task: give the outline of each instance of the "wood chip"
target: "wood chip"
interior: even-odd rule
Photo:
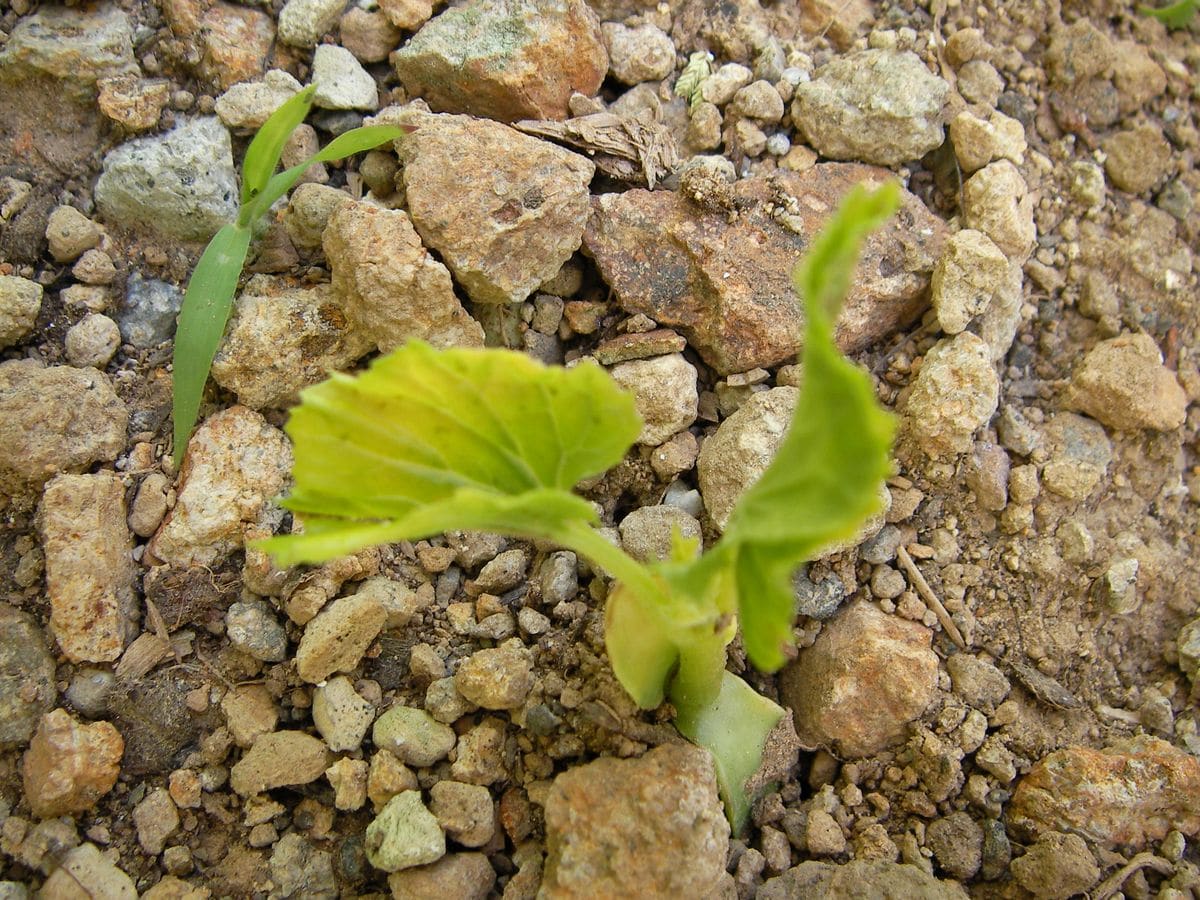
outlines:
[[[908,575],[911,582],[928,607],[934,612],[945,632],[960,649],[966,649],[968,645],[957,625],[953,620],[949,612],[934,592],[906,549],[901,545],[897,550],[897,558]]]
[[[1038,701],[1055,708],[1063,710],[1077,710],[1083,707],[1082,702],[1056,680],[1042,673],[1035,668],[1018,662],[1009,661],[1006,665],[1018,680]]]
[[[679,165],[677,149],[669,131],[661,123],[620,116],[610,112],[599,112],[561,121],[545,120],[524,120],[514,123],[513,127],[525,133],[553,140],[585,153],[603,173],[622,181],[643,182],[651,189]]]

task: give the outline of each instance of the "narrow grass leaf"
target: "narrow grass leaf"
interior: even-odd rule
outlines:
[[[286,141],[299,125],[303,122],[311,107],[315,89],[315,85],[310,85],[287,100],[268,118],[255,135],[247,149],[244,157],[241,196],[242,214],[239,218],[240,224],[247,225],[252,224],[253,218],[245,218],[245,207],[265,189],[278,164]]]
[[[1170,29],[1182,29],[1187,27],[1190,23],[1200,5],[1200,0],[1179,0],[1179,2],[1160,8],[1156,8],[1146,5],[1139,6],[1139,12],[1157,19]]]

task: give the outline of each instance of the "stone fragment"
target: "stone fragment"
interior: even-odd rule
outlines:
[[[724,873],[729,831],[718,797],[712,761],[707,752],[688,743],[660,746],[637,759],[604,758],[570,769],[556,778],[545,803],[547,857],[540,894],[549,900],[604,896],[706,896]]]
[[[801,651],[797,659],[787,665],[780,675],[781,702],[792,711],[798,737],[806,749],[824,747],[850,759],[868,756],[903,740],[911,723],[919,717],[932,700],[937,680],[938,659],[930,648],[933,633],[920,624],[883,613],[873,605],[860,601],[843,608],[824,628],[812,646]]]
[[[408,31],[417,31],[432,15],[432,5],[431,0],[379,0],[380,8],[395,27]]]
[[[300,91],[302,86],[290,73],[279,69],[273,69],[266,72],[261,79],[234,84],[215,100],[215,112],[223,124],[230,128],[245,129],[257,129],[289,98]]]
[[[351,681],[344,676],[337,676],[318,686],[314,693],[312,711],[314,724],[332,752],[357,751],[375,716],[375,707],[356,692]]]
[[[1115,41],[1112,80],[1118,94],[1122,114],[1127,115],[1143,108],[1167,89],[1167,74],[1153,59],[1146,47],[1132,40]]]
[[[82,213],[73,207],[63,205],[54,209],[49,218],[46,231],[47,242],[51,254],[57,262],[64,263],[73,262],[87,250],[94,248],[99,243],[101,235],[100,229]]]
[[[648,446],[657,446],[695,422],[698,407],[697,371],[679,352],[667,355],[618,363],[608,372],[618,384],[634,395],[636,406],[644,424],[636,442]]]
[[[495,717],[489,716],[466,732],[458,741],[457,758],[451,767],[450,775],[454,780],[479,785],[490,785],[507,778],[509,774],[504,760],[505,722]],[[445,679],[453,684],[452,679]]]
[[[113,472],[91,475],[59,475],[46,486],[38,514],[38,528],[45,557],[47,592],[51,606],[50,629],[64,655],[72,661],[106,662],[116,660],[136,631],[137,600],[134,590],[135,572],[131,556],[132,542],[126,519],[124,485]]]
[[[334,808],[344,811],[352,811],[360,809],[366,804],[369,764],[362,760],[356,760],[344,756],[327,769],[325,774],[335,793]]]
[[[300,833],[290,832],[279,839],[275,846],[270,859],[269,867],[274,888],[280,897],[309,898],[316,900],[331,900],[339,895],[339,884],[334,872],[334,852],[318,849]]]
[[[524,703],[534,683],[532,656],[519,640],[510,640],[498,647],[477,651],[461,663],[454,677],[455,687],[468,701],[484,709],[516,709]]]
[[[519,547],[501,552],[484,566],[475,580],[475,585],[480,591],[495,594],[502,594],[516,587],[524,580],[529,561],[527,552]]]
[[[835,856],[844,852],[846,845],[845,837],[840,826],[831,814],[822,809],[814,809],[809,812],[805,832],[805,839],[809,852],[816,856]]]
[[[968,893],[954,881],[940,881],[920,866],[903,864],[883,859],[870,860],[855,860],[842,865],[813,861],[807,861],[764,883],[757,893],[758,900],[793,900],[812,897],[827,900],[855,900],[866,897],[893,898],[922,898],[926,900],[966,900]]]
[[[790,282],[790,271],[847,190],[857,183],[880,183],[890,173],[859,165],[821,163],[802,173],[780,172],[768,178],[746,178],[725,189],[738,215],[732,224],[719,202],[694,201],[679,192],[633,190],[593,197],[593,212],[584,235],[584,247],[625,310],[681,331],[701,357],[720,374],[738,373],[794,361],[803,329],[802,312]],[[926,307],[930,274],[942,249],[946,227],[912,195],[905,195],[901,215],[866,239],[857,278],[849,291],[836,331],[837,344],[847,353],[862,349],[913,321]]]
[[[769,82],[759,79],[742,88],[734,95],[729,107],[729,114],[754,119],[764,123],[777,124],[782,118],[785,111],[782,98],[775,86]]]
[[[486,855],[482,853],[451,853],[431,864],[402,870],[389,875],[388,882],[393,897],[402,897],[406,900],[445,900],[452,897],[456,900],[486,900],[495,884],[496,874]]]
[[[983,829],[967,812],[957,811],[935,820],[928,825],[926,841],[940,867],[949,875],[962,882],[969,881],[979,870],[982,863]]]
[[[134,808],[132,816],[137,832],[139,844],[145,853],[152,856],[162,853],[168,838],[179,828],[181,820],[178,810],[166,788],[152,789]]]
[[[308,622],[296,653],[297,674],[306,682],[319,683],[335,672],[349,672],[358,665],[367,649],[382,629],[387,617],[386,611],[375,597],[359,593],[335,600]]]
[[[310,48],[315,46],[324,34],[334,27],[346,5],[345,0],[288,0],[279,14],[278,27],[278,36],[283,43],[300,48]]]
[[[965,483],[974,493],[977,500],[984,509],[995,512],[1003,510],[1008,503],[1011,462],[1008,454],[1003,447],[979,440],[974,446],[973,451],[966,464]]]
[[[105,116],[130,132],[144,131],[156,127],[163,110],[170,101],[171,86],[169,81],[162,79],[141,79],[131,73],[103,79],[98,82],[98,106]]]
[[[1007,677],[995,666],[989,662],[966,653],[956,653],[947,659],[946,664],[955,693],[971,706],[990,714],[1006,699],[1011,689],[1011,685]]]
[[[260,736],[273,732],[278,722],[279,710],[269,691],[261,684],[237,685],[226,693],[221,702],[221,707],[229,732],[238,747],[250,748]]]
[[[908,51],[870,49],[839,56],[819,70],[813,80],[796,86],[791,115],[807,141],[825,157],[890,166],[919,158],[943,142],[943,105],[950,89],[945,80],[931,74],[917,55]]]
[[[83,896],[105,900],[137,900],[139,894],[132,879],[97,848],[95,844],[89,843],[82,844],[66,853],[42,886],[38,896],[45,898],[73,898]],[[80,885],[86,885],[87,894],[81,894]]]
[[[1046,832],[1020,857],[1011,862],[1012,878],[1034,896],[1048,900],[1064,900],[1080,894],[1086,894],[1100,880],[1101,872],[1084,839],[1078,835]]]
[[[177,317],[182,305],[183,293],[175,285],[155,279],[145,279],[135,272],[128,279],[124,303],[115,316],[125,341],[139,348],[151,348],[171,339],[174,335]]]
[[[425,245],[438,252],[459,283],[475,302],[514,303],[527,298],[541,283],[553,277],[579,247],[588,214],[588,186],[595,170],[592,163],[581,156],[498,123],[464,116],[418,115],[404,117],[419,129],[398,145],[410,216]]]
[[[125,405],[116,395],[107,376],[97,370],[58,366],[44,368],[32,360],[14,360],[0,363],[0,494],[15,496],[36,489],[59,472],[80,472],[96,462],[111,462],[124,449],[128,415]]]
[[[641,506],[629,514],[620,522],[619,529],[623,549],[636,559],[648,562],[665,560],[670,557],[675,534],[686,540],[702,541],[702,524],[688,513],[678,507],[663,505]]]
[[[1099,750],[1072,746],[1052,753],[1038,761],[1018,783],[1006,812],[1007,824],[1020,836],[1033,839],[1047,832],[1070,832],[1109,849],[1121,845],[1139,849],[1163,839],[1171,829],[1192,837],[1200,832],[1200,760],[1158,738],[1140,734]]]
[[[213,414],[198,427],[190,440],[180,474],[177,501],[147,548],[153,558],[180,566],[202,565],[212,567],[242,545],[246,530],[268,528],[281,516],[272,501],[285,492],[292,464],[290,445],[281,431],[271,425],[258,413],[238,405]]]
[[[79,723],[64,710],[56,709],[42,717],[22,762],[24,795],[34,816],[44,818],[77,814],[91,809],[116,784],[125,743],[119,733],[109,722]]]
[[[1008,273],[1008,261],[998,247],[982,232],[965,229],[951,236],[947,241],[932,275],[931,294],[940,327],[948,334],[956,334],[964,330],[972,319],[982,313],[988,306],[993,296],[1001,287]]]
[[[365,844],[367,857],[373,866],[387,873],[435,862],[446,854],[445,837],[436,819],[422,803],[420,793],[416,791],[405,791],[392,798],[366,829]]]
[[[279,787],[307,784],[321,777],[329,763],[329,756],[325,744],[319,739],[299,731],[281,731],[260,735],[246,754],[230,769],[230,786],[239,796],[248,797]]]
[[[603,38],[610,59],[609,73],[616,80],[625,85],[635,85],[643,82],[660,80],[667,77],[674,69],[675,57],[675,47],[669,36],[656,26],[647,23],[633,28],[614,22],[604,22],[601,27]]]
[[[1095,77],[1108,74],[1111,70],[1115,54],[1111,40],[1106,31],[1101,31],[1087,17],[1081,17],[1070,25],[1057,27],[1051,33],[1045,61],[1047,71],[1055,84],[1070,85]]]
[[[569,115],[568,98],[576,92],[589,97],[596,93],[609,67],[598,17],[583,0],[517,0],[502,7],[476,0],[448,9],[424,25],[408,43],[391,57],[393,66],[410,95],[423,97],[435,110],[461,113],[509,122],[521,119],[564,119]]]
[[[68,363],[78,368],[94,368],[103,369],[111,360],[119,347],[121,339],[119,327],[110,317],[100,314],[89,314],[68,330],[64,342]]]
[[[227,89],[236,83],[253,79],[261,75],[275,39],[274,19],[263,10],[244,7],[222,0],[204,3],[201,10],[193,2],[166,7],[167,17],[176,36],[193,42],[200,55],[197,73],[218,92]],[[193,15],[171,15],[185,6]]]
[[[331,216],[338,207],[352,199],[346,192],[326,185],[310,183],[300,185],[292,192],[284,219],[284,224],[290,239],[297,248],[310,251],[321,248],[323,234]]]
[[[1067,398],[1068,405],[1093,417],[1109,427],[1121,430],[1149,429],[1170,432],[1182,425],[1186,417],[1188,399],[1174,372],[1163,366],[1161,354],[1153,338],[1147,333],[1121,335],[1100,343],[1087,353],[1073,375]]]
[[[314,105],[320,108],[339,110],[362,110],[373,111],[378,109],[378,94],[375,81],[349,50],[337,45],[323,44],[317,47],[313,57],[312,83],[317,87],[313,98]]]
[[[454,292],[448,270],[425,250],[405,211],[387,210],[352,201],[337,208],[330,217],[322,244],[332,272],[332,286],[352,327],[384,353],[412,338],[424,339],[437,346],[482,346],[482,328],[466,313]]]
[[[13,345],[28,336],[33,329],[41,307],[44,289],[36,282],[19,276],[9,275],[0,275],[0,349]]]
[[[1036,236],[1036,230],[1033,218],[1033,198],[1024,179],[1014,164],[1005,158],[987,165],[970,177],[963,185],[963,220],[966,227],[985,233],[1008,258],[1022,262],[1029,256]]]
[[[1084,417],[1065,412],[1056,414],[1042,429],[1048,458],[1042,470],[1042,482],[1049,491],[1067,499],[1077,501],[1085,499],[1105,479],[1113,454],[1112,446],[1102,425]]]
[[[985,119],[979,118],[969,111],[960,112],[950,123],[949,132],[959,164],[965,173],[970,174],[997,160],[1006,159],[1016,165],[1023,164],[1026,147],[1025,131],[1020,122],[994,110]]]
[[[274,614],[272,607],[263,600],[233,602],[226,612],[225,619],[226,633],[232,646],[258,660],[266,662],[278,662],[284,660],[287,654],[287,638],[285,630]]]
[[[496,814],[490,791],[482,786],[446,780],[434,784],[430,791],[432,812],[445,832],[458,843],[467,847],[484,847],[492,838],[495,831]]]
[[[373,63],[385,61],[391,52],[396,49],[401,42],[402,35],[400,30],[391,23],[382,9],[369,10],[363,7],[353,6],[342,15],[339,30],[342,46],[349,50],[360,63]]]
[[[124,143],[107,154],[95,190],[96,204],[109,223],[123,227],[144,227],[162,237],[193,241],[205,241],[236,215],[239,195],[229,133],[216,117],[200,117],[181,122],[169,132]]]
[[[931,457],[940,458],[967,452],[971,449],[975,432],[989,421],[997,408],[999,396],[999,379],[984,341],[970,332],[963,332],[951,339],[944,339],[928,352],[904,408],[904,426],[921,450]]]
[[[0,748],[14,748],[29,741],[40,718],[52,708],[57,694],[54,659],[49,652],[42,632],[33,616],[4,603],[0,603],[0,633],[6,637],[0,643]]]
[[[799,396],[798,388],[784,386],[753,394],[702,445],[697,461],[698,480],[705,507],[714,524],[721,530],[726,526],[738,499],[766,470],[782,442]]]
[[[425,710],[403,706],[394,706],[376,720],[372,733],[372,739],[376,747],[388,751],[404,763],[419,768],[426,768],[445,758],[455,746],[456,736],[452,728],[437,721]]]
[[[215,382],[237,394],[239,402],[253,409],[278,408],[296,403],[300,390],[325,379],[331,371],[344,370],[371,348],[364,336],[351,328],[333,287],[329,284],[303,285],[281,277],[256,275],[249,281],[235,300],[233,312],[211,368]]]
[[[1132,194],[1142,194],[1153,188],[1173,170],[1173,158],[1171,145],[1156,125],[1145,124],[1135,128],[1117,132],[1103,142],[1102,146],[1106,155],[1105,172],[1115,187]]]

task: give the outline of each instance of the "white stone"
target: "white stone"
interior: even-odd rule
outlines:
[[[351,52],[342,47],[323,43],[315,50],[313,62],[312,81],[316,88],[313,105],[323,108],[341,110],[345,109],[375,111],[378,107],[377,89],[373,78],[365,70]]]
[[[239,83],[232,86],[215,101],[215,112],[222,122],[230,128],[253,129],[259,128],[285,101],[301,90],[301,84],[288,72],[272,68],[260,80]]]

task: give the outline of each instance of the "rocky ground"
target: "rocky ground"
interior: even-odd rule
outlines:
[[[0,897],[596,897],[1200,897],[1200,727],[1193,682],[1200,681],[1197,288],[1198,26],[1172,31],[1117,0],[1057,3],[692,0],[477,0],[434,10],[427,0],[109,0],[69,5],[8,0],[0,23]],[[573,554],[474,533],[382,548],[309,569],[279,570],[243,542],[291,527],[274,500],[288,489],[291,449],[280,427],[300,388],[418,335],[437,344],[514,346],[551,363],[593,356],[635,395],[647,426],[623,463],[587,490],[630,553],[660,554],[672,526],[716,540],[736,497],[769,460],[795,399],[798,316],[787,273],[848,186],[890,177],[907,187],[901,213],[869,243],[838,331],[841,345],[871,371],[902,424],[888,511],[859,544],[815,562],[796,578],[799,652],[778,677],[745,676],[792,710],[797,738],[772,749],[781,779],[757,803],[748,833],[729,836],[706,755],[677,738],[667,710],[640,714],[613,679],[603,652],[604,581]],[[170,462],[171,343],[183,285],[208,236],[237,211],[237,164],[250,135],[282,100],[313,83],[317,109],[284,150],[291,162],[364,120],[417,124],[401,146],[312,170],[257,240],[182,472]]]

